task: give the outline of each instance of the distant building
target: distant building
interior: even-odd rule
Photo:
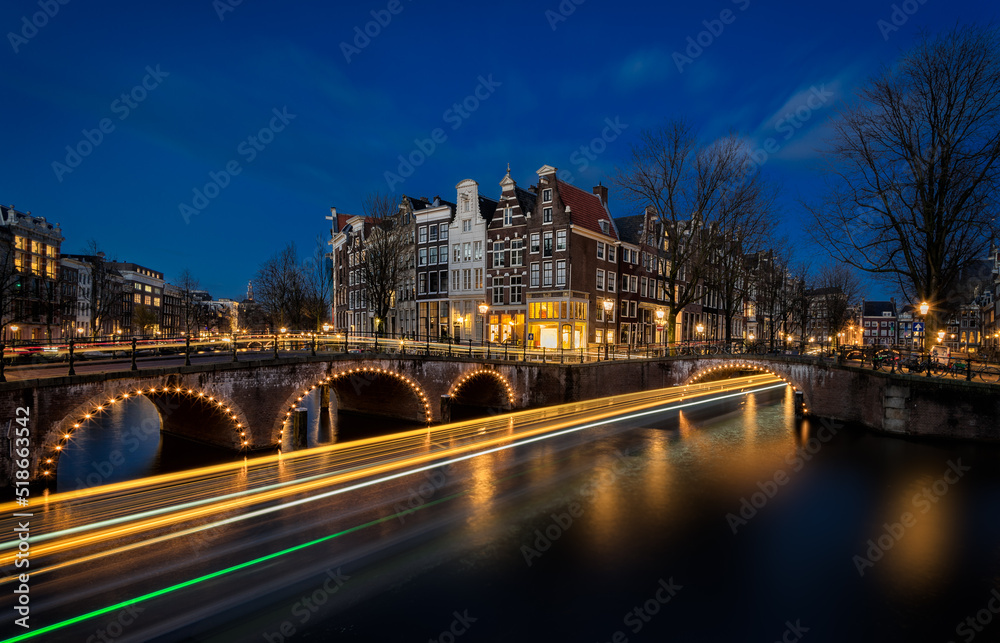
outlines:
[[[417,324],[418,339],[437,340],[451,335],[449,299],[449,233],[454,214],[455,205],[436,196],[432,201],[414,213],[417,236],[416,242]]]
[[[66,312],[63,322],[63,336],[67,338],[72,337],[83,337],[90,333],[91,319],[91,292],[92,286],[91,263],[69,255],[63,255],[60,261],[64,274],[64,281],[71,279],[75,280],[74,298]]]
[[[119,272],[125,280],[125,287],[123,293],[123,313],[121,323],[122,334],[138,335],[144,331],[136,326],[136,311],[138,307],[143,306],[151,311],[155,322],[144,329],[146,335],[160,334],[162,321],[163,291],[165,283],[163,273],[134,263],[118,262],[109,262],[109,267]]]
[[[60,287],[60,247],[64,240],[59,225],[47,222],[45,218],[32,216],[30,212],[19,212],[12,207],[0,206],[0,225],[7,229],[12,238],[15,270],[18,274],[18,291],[15,295],[9,318],[5,320],[13,338],[21,340],[46,341],[60,338],[62,331],[62,312],[65,306],[64,289]]]
[[[897,315],[895,300],[888,301],[869,301],[863,302],[861,324],[863,345],[893,346],[896,341]]]

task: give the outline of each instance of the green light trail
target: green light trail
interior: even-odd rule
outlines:
[[[469,491],[464,491],[425,503],[418,507],[379,518],[357,526],[270,554],[186,581],[96,610],[35,630],[30,631],[15,637],[6,639],[0,643],[13,643],[30,639],[105,614],[189,587],[243,569],[361,530],[422,509],[466,495]]]

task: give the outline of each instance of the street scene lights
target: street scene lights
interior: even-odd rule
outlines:
[[[478,305],[478,310],[482,318],[482,343],[485,344],[485,338],[486,316],[490,307],[484,302]]]
[[[663,325],[663,320],[665,315],[665,311],[659,307],[655,312],[657,320],[657,325],[661,333],[661,338],[664,345],[666,345],[666,335],[665,328]]]
[[[605,299],[602,303],[605,313],[605,331],[604,335],[605,351],[605,360],[607,360],[609,356],[609,348],[608,325],[611,313],[614,307],[614,301],[610,299]]]
[[[331,327],[329,323],[324,323],[322,328],[325,333],[328,333]]]

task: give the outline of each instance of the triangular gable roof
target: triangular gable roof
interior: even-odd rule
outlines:
[[[587,192],[570,184],[557,180],[560,195],[564,203],[570,207],[571,220],[574,224],[600,234],[604,234],[618,240],[617,231],[611,215],[598,195]],[[604,232],[599,224],[602,219],[608,221],[608,231]]]

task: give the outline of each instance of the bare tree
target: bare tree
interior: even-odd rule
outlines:
[[[105,258],[105,254],[100,248],[99,244],[94,238],[86,243],[84,260],[90,265],[91,275],[90,301],[91,321],[91,334],[96,339],[101,333],[107,323],[112,320],[121,310],[123,293],[120,275],[109,263]]]
[[[750,264],[746,257],[763,249],[772,232],[773,205],[777,190],[754,172],[752,178],[737,189],[727,190],[720,206],[722,213],[708,240],[711,245],[711,258],[706,268],[706,285],[718,295],[719,303],[725,322],[725,340],[727,344],[733,342],[733,323],[736,316],[742,313],[750,293],[751,279]]]
[[[184,268],[180,274],[176,285],[181,291],[182,300],[181,307],[182,321],[185,335],[190,335],[192,331],[192,327],[197,325],[197,313],[195,303],[193,299],[193,292],[199,289],[200,284],[189,268]]]
[[[746,204],[754,201],[753,192],[761,190],[761,177],[749,163],[746,147],[735,134],[709,143],[700,142],[689,123],[675,119],[659,129],[642,131],[638,145],[633,145],[629,166],[617,169],[614,181],[623,191],[625,199],[640,207],[654,206],[662,224],[665,238],[665,284],[668,295],[668,341],[675,342],[677,314],[687,305],[700,299],[704,280],[711,277],[711,262],[713,258],[714,230],[723,230],[733,235],[740,227],[734,220],[747,214]]]
[[[138,331],[139,335],[146,335],[149,329],[152,329],[159,321],[157,313],[151,308],[143,304],[137,304],[133,310],[132,327],[134,331]]]
[[[996,227],[996,194],[1000,184],[1000,41],[996,27],[956,27],[937,36],[924,35],[920,43],[860,91],[857,104],[843,109],[834,127],[834,139],[828,152],[828,192],[823,202],[809,207],[817,223],[811,228],[816,240],[837,259],[893,283],[915,302],[924,300],[941,310],[965,267],[984,256]]]
[[[265,315],[269,318],[273,328],[288,327],[296,328],[301,325],[305,296],[305,291],[302,272],[294,242],[290,242],[286,247],[264,262],[259,269],[254,281],[256,285],[256,299]]]
[[[320,330],[323,323],[329,319],[330,313],[332,274],[332,264],[326,256],[326,244],[321,236],[317,236],[315,249],[312,257],[305,260],[303,264],[304,281],[306,290],[305,304],[307,317],[315,324],[316,330]]]
[[[817,282],[817,288],[830,330],[831,336],[836,337],[838,347],[840,343],[839,335],[847,326],[851,319],[852,307],[858,302],[862,293],[861,282],[857,274],[850,266],[840,263],[824,266],[820,271]]]
[[[363,212],[365,219],[364,238],[361,242],[362,252],[360,266],[361,277],[366,289],[368,306],[374,313],[376,332],[383,333],[390,309],[395,305],[395,294],[400,284],[404,268],[403,262],[408,244],[408,235],[398,216],[399,210],[398,201],[388,196],[375,191],[367,195],[363,204]]]

